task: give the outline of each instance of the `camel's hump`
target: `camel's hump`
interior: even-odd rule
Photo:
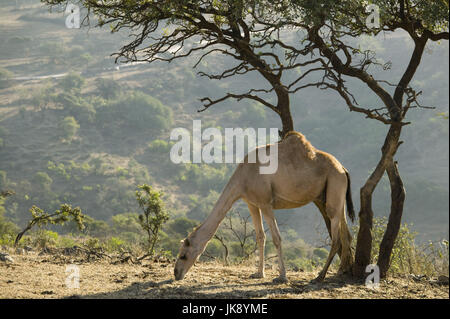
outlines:
[[[291,131],[286,134],[284,140],[283,138],[283,142],[290,143],[295,143],[297,146],[298,144],[303,151],[303,152],[307,157],[311,159],[315,159],[316,155],[316,150],[303,134],[295,131]]]

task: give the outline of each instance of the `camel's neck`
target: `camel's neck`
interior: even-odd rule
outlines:
[[[207,218],[197,230],[195,235],[197,242],[200,246],[204,248],[209,241],[215,234],[220,224],[235,201],[241,197],[239,183],[236,179],[236,172],[230,180],[224,189],[214,207],[211,213]]]

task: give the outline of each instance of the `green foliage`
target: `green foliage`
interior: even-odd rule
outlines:
[[[77,73],[73,73],[73,72],[61,79],[61,82],[59,86],[65,91],[63,92],[79,92],[82,88],[85,83],[85,79],[80,75]]]
[[[217,166],[202,164],[184,164],[179,170],[178,176],[178,180],[184,184],[194,185],[196,189],[203,193],[208,192],[211,190],[219,191],[223,188],[230,176],[231,172],[230,168],[225,164],[217,165]]]
[[[6,197],[13,194],[9,193],[11,192],[2,191],[1,182],[0,185],[0,244],[5,244],[12,243],[13,241],[13,235],[18,232],[18,227],[12,222],[7,219],[4,215],[5,213],[4,202]]]
[[[69,235],[61,236],[58,237],[58,243],[57,243],[59,247],[68,248],[72,247],[77,245],[77,241],[73,238]]]
[[[0,190],[4,190],[2,189],[6,188],[8,181],[7,177],[7,173],[5,171],[1,170],[0,171]]]
[[[0,246],[13,246],[14,242],[14,238],[15,238],[14,234],[2,234],[0,231]],[[0,222],[1,224],[1,220]]]
[[[45,83],[47,84],[43,87],[33,91],[32,95],[31,102],[35,107],[38,110],[44,110],[48,108],[53,102],[54,104],[55,96],[54,87],[53,87],[47,83]]]
[[[440,240],[442,241],[434,242],[430,241],[428,244],[424,245],[422,252],[423,254],[424,261],[421,266],[426,265],[424,272],[428,271],[430,273],[438,275],[443,275],[448,276],[449,272],[449,256],[450,258],[449,249],[449,240]]]
[[[152,256],[155,254],[155,247],[159,240],[160,232],[164,224],[169,220],[169,216],[164,207],[164,204],[162,198],[162,193],[153,190],[151,186],[145,184],[137,187],[141,190],[136,191],[136,198],[141,209],[144,213],[139,215],[139,222],[142,228],[146,233],[148,237],[147,240],[148,254]]]
[[[313,251],[313,255],[320,259],[326,259],[329,253],[325,248],[315,248]]]
[[[36,206],[34,206],[30,209],[30,213],[32,218],[28,223],[25,229],[20,232],[17,236],[15,240],[15,245],[17,246],[20,240],[25,233],[30,230],[35,226],[37,226],[40,228],[49,225],[63,225],[67,222],[71,220],[77,225],[80,230],[84,229],[84,221],[85,217],[81,211],[78,207],[73,209],[70,205],[66,204],[62,204],[60,208],[53,213],[48,213]]]
[[[134,233],[140,233],[142,230],[141,226],[139,222],[139,215],[134,213],[125,213],[123,214],[118,214],[111,217],[112,229],[115,234],[120,235],[120,234],[129,232]]]
[[[41,249],[48,247],[54,247],[57,245],[59,237],[57,233],[49,230],[45,230],[41,229],[37,231],[37,234],[34,239],[33,246],[36,246]]]
[[[106,78],[97,78],[95,84],[98,92],[103,98],[108,99],[114,99],[118,97],[121,93],[122,88],[118,82],[112,79]]]
[[[52,98],[54,103],[63,107],[67,114],[72,116],[82,123],[93,123],[95,119],[96,111],[89,100],[85,98],[78,94],[63,92],[53,97]]]
[[[175,235],[180,236],[180,239],[187,237],[187,235],[198,225],[198,221],[192,220],[186,217],[180,217],[171,220],[167,223],[165,228],[166,232]]]
[[[64,138],[70,141],[76,134],[77,133],[80,126],[74,117],[70,116],[69,117],[65,117],[59,124],[60,129]]]
[[[63,204],[60,209],[51,214],[47,213],[38,207],[34,206],[29,210],[32,216],[32,220],[31,223],[40,227],[45,226],[49,224],[56,225],[62,225],[69,220],[73,220],[78,225],[79,229],[84,229],[84,220],[85,216],[81,212],[80,208],[73,208],[67,204]]]
[[[248,103],[248,105],[243,108],[240,119],[244,124],[245,122],[247,127],[265,127],[267,123],[267,119],[266,108],[260,104],[256,103]]]
[[[110,102],[97,108],[97,119],[98,125],[103,128],[104,132],[117,135],[119,127],[122,133],[129,131],[138,132],[159,132],[169,128],[173,122],[171,109],[164,105],[157,99],[140,92],[133,92],[122,96],[118,100]]]
[[[444,240],[438,243],[430,243],[424,246],[417,245],[415,241],[417,233],[410,231],[410,225],[402,224],[393,247],[390,263],[389,274],[412,274],[434,276],[448,273],[448,264],[449,250],[448,241]],[[380,244],[383,238],[387,225],[387,218],[382,217],[380,218],[374,218],[372,233],[373,242],[372,247],[372,259],[371,263],[375,263],[378,257]],[[354,226],[353,235],[357,236],[359,226]],[[357,240],[354,237],[353,244],[354,246]]]
[[[107,237],[111,233],[109,225],[104,221],[95,219],[90,216],[85,215],[84,217],[83,224],[83,232],[91,236],[98,237]]]
[[[67,85],[68,91],[61,92],[60,80],[50,80],[36,98],[36,106],[46,108],[46,112],[27,112],[26,121],[15,115],[2,118],[0,124],[13,132],[5,137],[0,127],[0,136],[8,147],[8,154],[0,154],[0,190],[10,188],[17,190],[17,196],[6,201],[0,208],[5,213],[2,221],[14,228],[9,219],[14,215],[14,221],[24,223],[30,203],[55,209],[63,202],[72,202],[82,206],[97,219],[88,222],[86,232],[93,236],[100,236],[106,244],[107,237],[112,235],[128,243],[138,243],[144,239],[136,214],[117,223],[111,219],[111,227],[106,222],[115,212],[129,212],[134,202],[134,185],[148,183],[144,170],[149,169],[158,185],[168,185],[174,192],[180,215],[184,214],[184,205],[189,204],[188,216],[198,221],[187,219],[178,224],[172,219],[166,223],[160,241],[161,249],[170,250],[176,255],[180,240],[201,220],[209,213],[228,177],[222,178],[221,167],[213,165],[214,170],[186,168],[169,164],[166,155],[170,148],[165,131],[153,131],[151,124],[139,131],[122,119],[119,100],[125,100],[122,95],[130,96],[127,87],[143,91],[176,109],[177,125],[187,127],[197,106],[196,99],[206,94],[219,97],[230,88],[226,82],[203,81],[199,79],[193,81],[195,74],[189,66],[196,62],[189,58],[182,63],[174,63],[176,72],[167,72],[166,66],[153,65],[149,73],[126,76],[118,82],[93,83],[89,76],[89,85]],[[292,96],[291,105],[295,116],[295,124],[316,146],[335,154],[351,171],[357,185],[366,177],[368,169],[377,158],[385,129],[354,117],[348,117],[335,97],[322,99],[327,94],[322,90],[320,94],[303,94]],[[418,153],[416,148],[422,147],[424,138],[416,135],[413,142],[402,145],[403,157],[417,160],[406,170],[415,174],[405,173],[405,183],[408,194],[406,205],[408,212],[406,218],[434,228],[424,236],[437,237],[434,226],[449,224],[445,213],[448,209],[448,187],[439,180],[434,181],[434,176],[443,175],[441,166],[435,165],[429,169],[417,163],[429,163],[423,154],[433,154],[432,158],[445,155],[445,148],[432,153],[429,147]],[[7,46],[26,46],[42,60],[49,56],[61,56],[72,65],[75,57],[95,47],[91,52],[99,63],[88,67],[85,71],[108,67],[103,58],[116,49],[117,42],[113,35],[91,35],[89,41],[76,33],[76,37],[54,42],[46,48],[46,57],[39,48],[28,47],[34,44],[44,49],[45,42],[26,39],[11,39]],[[245,127],[261,121],[271,113],[257,107],[248,112],[246,102],[219,117],[220,108],[214,108],[204,114],[210,125],[228,125]],[[72,116],[83,128],[83,143],[62,146],[54,143],[56,130],[50,132],[42,129],[66,116]],[[418,79],[436,92],[432,99],[423,102],[427,105],[444,106],[443,111],[448,103],[445,72],[435,81],[433,63],[427,62]],[[436,131],[434,123],[420,124],[418,116],[414,127],[424,126],[421,136],[428,136],[437,149],[448,140],[448,121],[435,118],[444,128]],[[14,71],[26,74],[47,74],[66,72],[66,65],[58,63],[53,71],[46,66],[26,62],[21,65],[14,65]],[[392,58],[394,62],[403,60],[405,42],[397,39],[388,42],[376,41],[378,51],[380,42],[385,51],[395,53]],[[288,248],[288,243],[285,248],[290,251],[288,260],[315,258],[328,253],[322,248],[319,253]],[[145,151],[148,156],[145,160],[135,157],[142,165],[136,166],[136,170],[124,163],[127,157],[131,159],[153,140],[161,142],[150,143]],[[198,65],[204,69],[222,72],[219,68],[231,66],[214,58],[212,63]],[[45,171],[52,181],[47,184],[45,176],[40,184],[33,184],[33,177],[37,171]],[[217,240],[213,240],[211,255],[221,256],[223,248]],[[289,227],[300,229],[305,224],[302,218],[290,219]],[[117,103],[117,111],[109,117],[104,109]],[[25,50],[13,50],[14,58],[26,58]],[[22,100],[16,104],[28,107],[34,103],[21,95]],[[285,243],[298,240],[294,233],[283,236]],[[377,105],[373,99],[364,98],[361,105]],[[79,43],[66,51],[64,43]],[[115,175],[117,166],[122,166],[124,174]],[[375,210],[380,211],[377,206],[386,201],[374,200]],[[227,2],[216,1],[215,6],[225,7]],[[322,6],[322,1],[309,1],[311,5]],[[276,254],[269,241],[266,250]],[[111,154],[120,155],[120,159],[109,160]],[[302,208],[304,214],[318,212]],[[276,15],[264,14],[263,17],[275,19]],[[7,91],[4,101],[13,100]],[[76,160],[76,167],[69,162],[69,157]],[[352,91],[358,93],[362,87],[356,86]],[[217,24],[223,24],[221,17],[216,17]],[[341,5],[335,1],[325,1],[332,5]],[[17,105],[5,105],[5,111]],[[91,168],[83,170],[85,161]],[[4,242],[15,240],[10,236]],[[267,13],[273,8],[268,4]],[[130,7],[138,2],[130,1]],[[373,40],[367,48],[373,48]],[[70,223],[62,229],[66,232]],[[30,30],[26,24],[27,37]],[[418,174],[423,181],[416,180]],[[136,147],[128,146],[136,142]],[[101,113],[97,119],[96,111]],[[240,86],[242,82],[233,83]]]
[[[208,244],[205,250],[206,251],[206,255],[210,257],[220,258],[224,258],[225,257],[223,247],[219,240],[218,240],[215,238],[213,238]],[[229,262],[227,259],[225,262]],[[238,244],[236,243],[235,243],[233,244]]]
[[[192,231],[194,227],[198,225],[198,222],[184,217],[181,217],[169,220],[164,226],[160,241],[161,249],[169,252],[173,256],[177,256],[180,246],[180,241],[188,235]]]
[[[61,163],[57,165],[54,162],[50,161],[48,163],[47,169],[50,171],[52,171],[63,177],[64,177],[65,180],[70,180],[71,176],[67,171],[63,163]]]
[[[51,186],[53,182],[53,181],[47,173],[43,172],[38,172],[34,175],[33,182],[39,187],[46,191],[50,191]]]
[[[191,196],[191,208],[186,214],[189,219],[196,220],[202,220],[211,212],[213,207],[219,196],[219,193],[211,190],[207,196],[198,197],[196,196]]]
[[[440,112],[442,113],[438,113],[437,116],[443,119],[448,120],[449,118],[449,113],[447,112]]]
[[[317,264],[312,260],[308,258],[297,258],[293,259],[288,259],[286,262],[286,266],[296,271],[305,271],[310,272],[316,270],[317,266]]]
[[[372,0],[369,3],[379,6],[381,24],[380,29],[372,30],[365,25],[365,20],[368,15],[367,10],[368,3],[357,0],[342,1],[324,0],[313,1],[305,0],[293,0],[289,2],[289,13],[286,15],[291,19],[301,16],[306,24],[316,24],[322,21],[331,21],[339,27],[345,27],[350,29],[353,34],[370,33],[377,32],[384,28],[390,28],[393,26],[398,26],[401,21],[401,17],[399,13],[399,1],[381,0]],[[449,11],[448,2],[441,1],[405,0],[405,13],[411,21],[416,20],[421,22],[423,27],[433,32],[439,32],[444,30],[448,30],[448,15]],[[286,9],[282,7],[280,10]]]
[[[111,252],[113,252],[120,251],[125,245],[125,241],[117,237],[110,237],[105,244],[107,250]]]
[[[153,152],[151,153],[155,155],[157,154],[161,154],[168,155],[173,144],[172,142],[168,142],[164,140],[163,140],[158,139],[153,141],[148,144],[148,151]]]
[[[11,80],[13,76],[13,73],[3,68],[0,68],[0,89],[3,89],[9,87],[11,84]]]
[[[102,244],[101,244],[99,239],[97,238],[89,238],[84,242],[84,246],[90,250],[97,250],[102,248]]]

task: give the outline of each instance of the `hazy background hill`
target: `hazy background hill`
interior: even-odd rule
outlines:
[[[206,96],[220,97],[231,89],[246,86],[260,87],[262,80],[256,76],[217,82],[198,77],[193,69],[194,59],[181,60],[168,65],[163,63],[117,66],[109,55],[119,49],[126,39],[126,34],[111,35],[107,29],[66,30],[62,13],[50,12],[37,1],[1,1],[0,12],[0,189],[12,188],[17,193],[5,202],[6,216],[22,226],[28,215],[28,209],[34,204],[49,210],[57,209],[61,203],[67,202],[80,207],[86,214],[101,221],[111,221],[112,216],[137,211],[134,193],[137,184],[148,183],[165,192],[169,210],[174,218],[184,216],[199,221],[206,217],[235,165],[175,165],[170,162],[170,130],[176,127],[191,129],[193,119],[203,120],[203,127],[280,127],[279,120],[262,106],[248,102],[220,104],[203,113],[196,113],[200,106],[199,98]],[[423,91],[422,105],[436,106],[436,110],[411,110],[409,116],[412,124],[404,130],[403,143],[397,156],[407,192],[406,207],[403,220],[414,225],[422,240],[448,238],[449,226],[449,122],[438,113],[449,113],[448,42],[430,45],[412,85]],[[309,88],[292,97],[292,109],[296,127],[318,148],[334,154],[352,174],[354,199],[358,208],[359,189],[378,161],[387,127],[348,111],[338,94]],[[392,61],[392,70],[379,73],[379,77],[395,82],[411,51],[411,45],[401,33],[389,38],[382,35],[375,39],[361,39],[360,45],[376,49],[383,61]],[[323,221],[314,206],[277,213],[283,233],[293,230],[307,242],[313,243],[320,239],[316,228],[323,229]],[[386,177],[378,187],[374,203],[376,216],[387,215],[389,207],[388,183]],[[361,104],[378,106],[377,99],[361,85],[356,83],[351,87]],[[229,62],[217,56],[201,64],[200,69],[220,70]],[[247,208],[241,203],[237,208],[244,212]]]

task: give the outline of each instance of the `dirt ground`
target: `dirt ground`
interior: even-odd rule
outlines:
[[[39,255],[33,252],[25,255],[10,255],[14,260],[13,264],[0,263],[0,298],[135,298],[193,298],[278,298],[287,299],[316,298],[407,298],[422,299],[449,298],[448,286],[442,286],[425,279],[415,279],[409,276],[383,279],[378,290],[368,289],[364,284],[343,278],[330,273],[322,284],[314,284],[310,282],[317,274],[304,272],[288,272],[289,283],[283,284],[274,284],[271,280],[277,276],[276,267],[267,270],[265,279],[250,279],[249,276],[255,271],[255,267],[243,266],[223,266],[218,263],[199,263],[194,266],[183,281],[173,281],[173,263],[144,262],[140,265],[130,263],[112,264],[107,260],[85,263],[72,258],[48,255]],[[65,281],[76,273],[65,267],[74,263],[79,269],[79,288],[68,288]]]

